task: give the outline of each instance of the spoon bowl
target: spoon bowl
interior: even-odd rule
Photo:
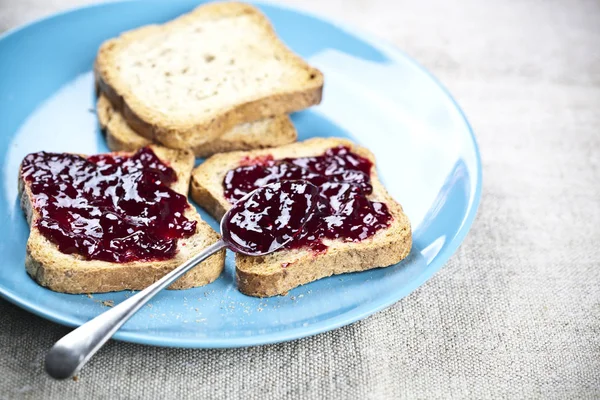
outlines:
[[[269,254],[284,246],[295,238],[299,234],[306,223],[311,219],[315,212],[319,190],[314,184],[301,180],[294,180],[271,183],[254,190],[246,195],[230,208],[222,219],[220,225],[222,237],[228,248],[238,253],[251,256],[259,256]]]

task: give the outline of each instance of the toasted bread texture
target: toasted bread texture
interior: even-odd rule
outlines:
[[[295,128],[288,115],[283,115],[264,119],[258,121],[236,125],[230,130],[213,140],[196,146],[191,149],[197,157],[207,157],[216,153],[274,147],[295,142],[298,137]],[[107,143],[111,151],[133,151],[152,143],[152,141],[134,131],[127,123],[120,112],[116,111],[106,96],[100,93],[96,108],[98,118],[101,128],[105,131]]]
[[[140,290],[148,286],[187,260],[218,240],[220,236],[203,220],[192,205],[186,210],[185,215],[188,219],[197,221],[196,233],[191,237],[178,240],[178,251],[173,259],[153,262],[140,262],[116,263],[94,260],[87,260],[76,254],[66,254],[59,251],[57,246],[39,232],[35,225],[40,216],[33,206],[34,199],[27,182],[19,175],[19,190],[21,197],[21,204],[30,226],[30,235],[27,243],[25,264],[28,274],[41,285],[55,291],[67,293],[96,293],[126,290]],[[193,155],[190,151],[173,150],[154,145],[150,146],[157,156],[176,171],[178,179],[170,188],[184,195],[188,192],[190,176],[194,161]],[[200,264],[171,285],[169,289],[184,289],[204,285],[214,281],[220,274],[224,266],[225,252],[221,251]]]
[[[311,67],[286,47],[278,38],[267,18],[256,8],[247,4],[232,2],[204,4],[191,12],[163,25],[150,25],[123,34],[117,38],[106,41],[100,48],[95,63],[97,85],[136,133],[171,148],[192,148],[211,141],[239,124],[298,111],[320,102],[324,78],[321,72]]]
[[[236,255],[236,268],[239,290],[248,295],[262,297],[283,294],[295,287],[331,275],[389,266],[402,260],[409,254],[412,244],[410,223],[399,204],[389,195],[379,180],[374,167],[371,172],[372,194],[368,196],[371,201],[385,202],[393,218],[391,226],[360,242],[346,242],[339,240],[323,240],[328,247],[324,254],[314,253],[308,249],[279,250],[269,255],[258,257]],[[223,178],[228,171],[239,166],[242,160],[268,155],[275,159],[317,156],[324,154],[326,150],[340,145],[347,146],[355,153],[376,163],[373,154],[366,149],[344,139],[330,138],[313,138],[305,141],[271,149],[220,154],[211,157],[193,171],[192,175],[191,192],[192,198],[218,220],[232,206],[223,195]]]

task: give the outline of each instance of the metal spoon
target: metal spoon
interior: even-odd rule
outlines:
[[[290,181],[266,185],[251,192],[235,204],[223,217],[220,225],[222,238],[157,281],[140,292],[74,330],[62,338],[50,349],[45,359],[45,370],[54,379],[66,379],[76,374],[101,347],[110,339],[121,326],[160,291],[172,283],[198,264],[223,248],[228,248],[236,252],[253,256],[265,255],[278,249],[294,238],[288,232],[299,232],[312,215],[315,207],[318,190],[316,186],[303,181]],[[280,194],[290,190],[297,190],[300,186],[302,189],[300,201],[303,207],[298,221],[285,221],[284,225],[276,226],[272,225],[260,228],[269,229],[268,240],[272,241],[265,251],[244,242],[230,231],[230,221],[234,218],[239,218],[241,212],[248,212],[249,207],[253,207],[253,215],[258,216],[264,212],[256,212],[256,200],[269,194],[278,193],[271,198],[281,198]],[[278,235],[277,228],[286,229],[286,234]],[[252,221],[256,225],[261,225],[261,219],[257,218]],[[287,207],[282,200],[280,206]]]

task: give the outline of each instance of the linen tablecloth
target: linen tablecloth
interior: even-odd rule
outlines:
[[[100,351],[74,381],[56,382],[45,376],[41,365],[46,350],[69,329],[38,318],[0,299],[0,399],[231,398],[258,399],[333,398],[600,398],[600,2],[593,0],[552,1],[532,0],[339,1],[295,0],[286,3],[349,23],[394,43],[434,73],[454,94],[473,126],[482,152],[484,184],[481,206],[473,228],[460,249],[434,278],[396,305],[354,325],[306,339],[283,344],[230,350],[194,350],[158,348],[112,341]],[[0,0],[0,30],[8,29],[41,16],[85,2],[74,0]]]

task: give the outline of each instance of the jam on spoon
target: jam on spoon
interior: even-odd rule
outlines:
[[[229,247],[244,254],[255,255],[268,253],[276,250],[292,240],[301,233],[304,225],[313,218],[316,209],[319,191],[317,187],[305,181],[284,181],[272,183],[252,192],[238,201],[229,211],[221,224],[221,229],[223,236],[228,238]]]

